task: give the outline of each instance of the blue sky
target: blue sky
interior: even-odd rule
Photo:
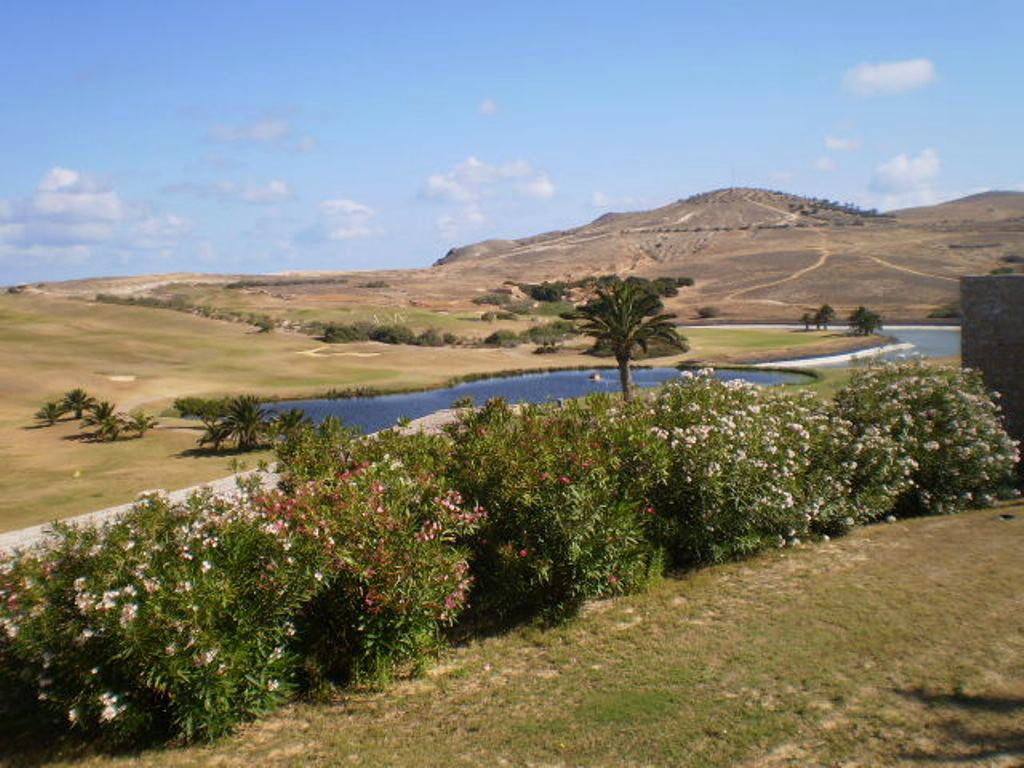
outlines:
[[[264,2],[34,2],[6,3],[0,22],[0,283],[181,270],[238,272],[426,266],[454,246],[492,237],[517,237],[584,223],[605,212],[653,207],[702,191],[730,185],[762,186],[888,209],[949,199],[985,189],[1024,188],[1021,146],[1024,2],[642,2]]]

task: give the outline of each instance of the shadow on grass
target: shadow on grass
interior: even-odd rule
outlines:
[[[1024,756],[1024,697],[983,695],[973,695],[964,693],[942,694],[919,689],[899,691],[902,696],[925,705],[930,709],[942,711],[950,716],[941,724],[944,748],[931,751],[904,752],[901,757],[922,762],[976,764],[980,761]],[[984,725],[977,724],[977,719],[985,717]]]
[[[138,750],[106,746],[94,739],[89,739],[83,735],[70,733],[66,726],[57,724],[33,707],[0,708],[0,766],[32,767],[49,765],[54,763],[80,760],[99,755],[127,757],[140,754]]]
[[[224,458],[245,457],[258,452],[267,448],[267,446],[262,446],[253,449],[223,448],[216,449],[212,447],[201,446],[191,448],[185,449],[177,453],[173,454],[174,458],[200,458],[219,457]]]
[[[77,421],[77,418],[70,416],[66,416],[57,419],[53,424],[42,422],[35,422],[21,426],[20,429],[24,431],[32,431],[51,428]]]

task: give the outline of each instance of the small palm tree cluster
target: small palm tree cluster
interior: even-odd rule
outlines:
[[[199,447],[209,446],[213,451],[220,451],[224,446],[233,442],[237,451],[249,451],[265,446],[276,437],[290,434],[310,422],[304,411],[296,408],[283,412],[271,419],[269,411],[263,407],[259,398],[251,395],[241,395],[226,401],[223,407],[211,410],[201,416],[205,432],[199,440]]]
[[[656,341],[666,342],[684,353],[688,348],[686,339],[677,332],[673,321],[676,315],[661,312],[664,307],[658,296],[633,281],[618,281],[597,290],[596,297],[562,317],[575,321],[577,332],[593,337],[598,344],[607,345],[617,362],[624,399],[631,400],[636,389],[630,362],[637,348],[646,353],[650,343]]]
[[[158,424],[157,418],[139,411],[127,413],[117,411],[115,405],[108,401],[99,401],[80,388],[76,388],[67,392],[59,399],[47,402],[36,412],[35,417],[40,423],[49,426],[56,424],[61,418],[70,414],[73,419],[81,420],[83,427],[92,427],[93,431],[88,434],[97,441],[111,442],[125,436],[140,437]]]
[[[810,330],[811,325],[814,325],[817,330],[828,330],[829,325],[835,320],[836,312],[830,305],[826,303],[813,312],[806,312],[802,315],[801,320],[805,327],[805,330]]]

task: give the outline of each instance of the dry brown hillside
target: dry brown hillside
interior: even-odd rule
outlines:
[[[606,214],[581,227],[515,240],[490,240],[454,249],[429,268],[348,274],[347,283],[330,280],[270,289],[284,298],[323,306],[353,303],[386,306],[418,306],[437,309],[471,308],[471,298],[509,283],[572,280],[599,274],[692,277],[696,283],[665,303],[685,320],[695,319],[699,307],[715,306],[726,321],[795,320],[808,308],[828,302],[844,313],[860,303],[881,311],[887,320],[922,320],[938,308],[956,300],[960,275],[985,274],[996,268],[1024,269],[1024,192],[989,192],[937,205],[879,215],[824,201],[760,189],[730,188],[701,194],[649,211]],[[147,293],[165,284],[228,282],[238,276],[172,275],[48,284],[43,290],[80,295],[98,292]],[[315,272],[308,275],[342,277],[347,273]]]
[[[698,195],[648,212],[608,214],[583,227],[515,241],[487,241],[451,251],[436,266],[456,282],[476,280],[484,273],[497,283],[505,279],[572,279],[595,273],[635,274],[643,277],[690,276],[697,282],[669,304],[689,316],[700,306],[714,305],[729,319],[796,319],[806,307],[828,302],[842,309],[862,303],[879,309],[891,319],[922,319],[937,307],[957,299],[957,278],[1015,264],[1024,253],[1024,193],[993,192],[926,208],[911,209],[878,216],[801,197],[757,189],[733,188]]]

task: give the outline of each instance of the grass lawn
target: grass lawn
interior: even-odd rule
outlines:
[[[457,375],[559,366],[570,367],[609,364],[570,348],[556,355],[532,355],[532,344],[510,349],[487,349],[464,347],[429,348],[366,343],[326,346],[309,337],[292,333],[259,334],[245,324],[209,320],[170,310],[115,305],[24,294],[0,296],[0,461],[0,530],[10,530],[130,501],[139,491],[156,488],[174,489],[230,474],[230,457],[191,454],[198,434],[167,421],[144,438],[105,445],[80,441],[76,424],[65,422],[55,428],[34,428],[32,415],[43,402],[79,386],[98,397],[111,400],[122,410],[140,408],[158,415],[178,396],[242,393],[293,396],[361,386],[389,389],[438,386]],[[831,351],[851,341],[828,333],[732,329],[689,329],[691,351],[685,358],[721,362],[758,356]],[[679,357],[651,360],[652,364],[672,364]],[[252,467],[260,456],[244,457]]]
[[[363,765],[368,766],[757,766],[1020,765],[1024,757],[1024,617],[1019,586],[1024,572],[1024,506],[860,528],[847,537],[665,580],[643,595],[595,603],[578,620],[551,631],[529,628],[474,642],[451,652],[424,676],[383,690],[354,693],[328,705],[297,704],[246,727],[235,736],[213,745],[119,757],[87,754],[66,744],[55,754],[32,753],[40,742],[27,739],[10,748],[11,764],[31,764],[37,757],[52,765],[233,766]]]

